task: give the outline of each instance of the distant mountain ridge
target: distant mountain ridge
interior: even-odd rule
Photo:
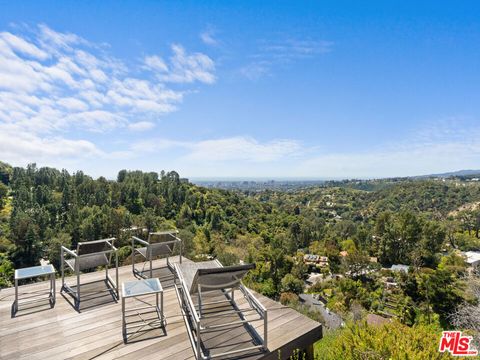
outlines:
[[[480,177],[480,170],[475,170],[469,169],[467,170],[460,170],[452,172],[448,172],[444,173],[434,174],[419,176],[414,176],[414,178],[428,178],[432,177],[443,178],[453,177],[462,176],[468,176],[479,175]]]

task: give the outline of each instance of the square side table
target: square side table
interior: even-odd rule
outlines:
[[[132,326],[138,328],[135,332],[140,331],[143,327],[148,326],[152,328],[159,327],[165,327],[165,321],[163,303],[163,288],[158,278],[149,278],[147,279],[135,280],[122,283],[122,332],[125,343],[127,340],[127,334],[126,311],[135,312],[135,314],[129,316],[136,316],[140,317],[142,323]],[[136,298],[155,294],[156,300],[155,305],[146,304],[148,306],[138,307],[132,309],[126,310],[125,299],[130,298]],[[142,316],[152,312],[156,312],[158,319],[146,319]],[[150,311],[142,312],[138,312],[141,310],[147,310],[150,309]],[[159,296],[160,298],[160,305],[159,302]]]
[[[16,268],[14,277],[15,281],[15,290],[14,313],[18,311],[19,302],[18,289],[18,284],[19,280],[30,278],[34,278],[44,276],[49,276],[50,286],[49,293],[48,291],[49,296],[48,296],[51,306],[54,307],[56,300],[55,291],[55,275],[56,271],[53,265],[46,265],[42,266],[37,266],[19,269]],[[30,303],[42,301],[40,298],[32,298],[29,300],[22,303]],[[35,293],[39,293],[42,291],[37,291]]]

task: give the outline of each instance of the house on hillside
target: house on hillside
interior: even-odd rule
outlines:
[[[329,257],[312,254],[305,254],[303,259],[305,264],[311,266],[313,266],[319,268],[328,267],[328,258]]]
[[[473,268],[479,268],[480,262],[480,252],[474,251],[468,251],[462,254],[464,256],[466,260],[465,260],[468,265]]]
[[[329,263],[329,260],[327,256],[320,256],[318,263],[318,267],[324,268],[322,267],[328,267]]]
[[[316,265],[318,262],[320,257],[319,255],[309,254],[305,254],[303,258],[304,259],[304,263],[308,265]]]
[[[395,272],[399,272],[402,271],[406,273],[408,273],[409,269],[409,266],[407,265],[399,264],[395,264],[391,266],[390,270]]]

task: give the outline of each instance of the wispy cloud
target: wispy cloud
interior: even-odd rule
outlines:
[[[192,83],[196,81],[208,84],[211,84],[215,82],[216,78],[214,74],[215,68],[215,64],[213,60],[205,54],[199,53],[187,54],[183,46],[175,44],[171,46],[173,54],[170,59],[170,63],[168,65],[160,56],[147,56],[145,59],[145,67],[155,72],[155,74],[159,80],[163,82],[184,83]]]
[[[203,43],[210,46],[216,46],[220,43],[219,42],[216,37],[216,31],[213,27],[208,27],[207,29],[201,32],[199,36]]]
[[[320,154],[304,160],[298,163],[296,171],[303,176],[359,178],[406,176],[428,174],[464,169],[479,168],[480,160],[480,145],[478,141],[480,134],[480,126],[472,122],[455,119],[448,119],[435,122],[421,128],[404,141],[384,144],[373,149],[356,152],[336,152]]]
[[[270,68],[272,65],[272,63],[268,61],[253,61],[239,69],[240,74],[250,80],[254,81],[271,74]]]
[[[279,139],[263,142],[247,136],[237,136],[235,137],[222,138],[197,141],[179,141],[167,139],[152,139],[140,141],[132,145],[131,151],[140,156],[141,153],[158,152],[169,149],[178,149],[182,150],[181,160],[204,163],[214,163],[238,160],[249,163],[255,163],[274,162],[289,157],[295,156],[300,151],[301,147],[299,142],[291,139]]]
[[[168,83],[181,83],[192,84],[196,82],[211,84],[215,81],[215,63],[207,55],[200,53],[190,53],[179,43],[171,47],[172,54],[165,63],[159,55],[148,56],[144,62],[134,64],[125,62],[110,55],[105,44],[94,44],[73,33],[60,33],[42,24],[34,28],[17,28],[16,32],[0,31],[0,124],[1,130],[0,151],[3,160],[16,162],[30,154],[29,161],[35,161],[43,156],[67,156],[76,152],[80,154],[98,154],[102,152],[92,143],[85,140],[78,140],[78,131],[103,132],[119,128],[140,131],[151,129],[158,117],[175,111],[189,89],[180,90],[170,87]],[[76,134],[72,140],[65,138],[69,133]]]
[[[198,161],[211,162],[220,161],[241,160],[249,162],[263,162],[276,161],[286,156],[294,155],[300,148],[299,142],[292,140],[275,140],[262,143],[251,137],[233,137],[229,138],[201,141],[191,145],[191,151],[187,156],[188,159]]]
[[[153,122],[145,121],[138,121],[140,122],[130,123],[128,126],[129,129],[135,131],[144,131],[152,129],[156,126],[155,125]]]
[[[322,40],[316,40],[318,41],[310,40],[288,39],[281,42],[280,41],[274,42],[261,41],[259,47],[259,52],[253,55],[254,58],[272,58],[278,61],[289,62],[298,59],[309,58],[318,55],[327,53],[331,51],[333,46],[333,42]]]
[[[322,40],[298,39],[289,38],[281,41],[268,41],[262,40],[258,42],[257,52],[249,56],[249,62],[244,66],[240,68],[240,73],[251,80],[254,80],[272,73],[272,69],[276,66],[286,66],[295,62],[315,57],[332,51],[334,43],[329,41]]]
[[[401,141],[380,143],[357,151],[327,151],[321,147],[306,144],[294,139],[274,139],[262,141],[250,136],[238,136],[208,139],[197,141],[180,141],[172,139],[147,139],[133,144],[128,150],[130,158],[141,158],[149,154],[157,156],[173,157],[175,166],[186,173],[198,176],[284,176],[330,178],[363,178],[417,175],[442,172],[460,169],[477,168],[480,163],[480,146],[477,140],[480,136],[480,126],[474,121],[468,121],[461,119],[446,119],[421,126]]]
[[[283,176],[327,178],[363,178],[420,175],[462,169],[478,169],[480,162],[480,146],[477,140],[480,136],[480,126],[474,121],[467,121],[460,119],[448,119],[420,126],[402,140],[393,142],[386,139],[385,143],[370,144],[356,151],[343,151],[327,150],[319,144],[306,144],[294,139],[272,139],[264,141],[248,136],[238,136],[208,139],[197,141],[180,141],[172,139],[149,139],[133,144],[129,151],[132,157],[143,158],[149,154],[166,159],[174,159],[171,165],[189,176],[214,176],[267,177]]]
[[[59,136],[39,136],[38,134],[20,131],[17,126],[10,124],[0,123],[0,152],[2,160],[12,161],[15,164],[25,164],[34,161],[40,162],[54,166],[59,166],[63,160],[73,160],[89,158],[95,156],[103,156],[104,154],[96,145],[87,140],[78,140],[66,139]]]

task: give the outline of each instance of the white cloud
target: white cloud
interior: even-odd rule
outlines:
[[[171,46],[173,54],[170,58],[168,66],[163,59],[157,56],[147,56],[144,60],[145,68],[157,72],[158,79],[164,82],[183,83],[192,83],[196,81],[208,84],[211,84],[215,82],[216,78],[214,74],[215,68],[215,64],[213,60],[205,54],[199,53],[187,54],[183,46],[176,44]]]
[[[129,71],[122,73],[122,67],[118,65],[121,61],[111,59],[76,35],[58,33],[42,25],[37,39],[31,41],[9,33],[2,33],[0,48],[0,95],[10,95],[9,107],[2,106],[1,112],[8,113],[14,108],[23,114],[22,118],[30,119],[32,124],[45,114],[39,109],[49,107],[48,118],[42,124],[52,124],[52,129],[57,129],[60,124],[66,129],[73,126],[93,131],[101,129],[111,129],[117,126],[124,126],[135,114],[142,113],[147,116],[160,115],[174,111],[177,103],[181,102],[184,93],[166,88],[163,84],[148,79],[140,79],[129,76]],[[21,106],[16,99],[20,96],[34,96],[40,103],[35,107]],[[24,57],[24,53],[35,55],[36,59]],[[99,126],[99,123],[105,123],[106,118],[109,126]],[[96,115],[100,116],[98,120],[93,119]],[[41,132],[46,129],[42,125]],[[83,116],[85,121],[79,121]],[[69,122],[64,119],[74,120]]]
[[[85,158],[102,155],[102,153],[92,142],[85,140],[71,140],[62,138],[57,136],[47,137],[42,137],[35,134],[23,131],[14,125],[0,124],[0,153],[2,156],[2,160],[6,160],[14,164],[24,164],[32,162],[48,163],[55,166],[55,161],[60,161],[66,159],[72,159]]]
[[[200,33],[200,38],[205,44],[210,46],[214,46],[218,45],[218,41],[215,37],[215,31],[211,28],[208,29]]]
[[[189,142],[184,142],[166,139],[148,139],[133,143],[130,148],[130,151],[138,156],[142,156],[146,153],[157,153],[163,150],[175,148],[184,148],[189,147]]]
[[[240,74],[250,80],[257,80],[267,75],[271,74],[270,68],[271,64],[269,62],[265,62],[257,61],[258,62],[253,62],[248,64],[240,69]]]
[[[138,121],[140,122],[130,123],[128,126],[129,129],[135,131],[144,131],[149,130],[155,127],[155,125],[153,122],[145,121]]]
[[[24,144],[22,151],[16,145],[8,151],[0,151],[3,161],[16,161],[15,150],[23,157],[30,151],[33,159],[46,156],[73,156],[74,150],[81,156],[85,154],[98,154],[98,150],[90,141],[65,139],[70,134],[77,139],[79,132],[103,132],[123,128],[133,131],[144,131],[154,127],[154,121],[160,116],[175,111],[188,90],[179,91],[168,87],[166,83],[175,82],[193,83],[197,81],[210,84],[215,80],[213,60],[201,53],[188,54],[181,45],[174,45],[168,68],[160,56],[147,57],[144,63],[128,64],[108,54],[106,46],[92,43],[75,34],[58,32],[42,24],[32,30],[23,30],[16,33],[0,32],[0,127],[12,126],[22,131],[8,133],[8,143]],[[53,151],[56,145],[66,151]],[[150,72],[142,72],[147,65]]]
[[[241,75],[251,80],[256,80],[266,75],[270,75],[274,66],[286,66],[298,61],[313,58],[331,51],[334,43],[329,41],[322,40],[300,39],[288,38],[283,40],[273,41],[260,41],[256,52],[249,56],[249,62],[245,65],[241,67],[239,71]]]
[[[185,157],[189,160],[211,162],[235,160],[240,160],[250,162],[265,162],[276,161],[284,157],[293,155],[300,150],[299,142],[292,140],[275,140],[262,143],[250,137],[232,137],[228,138],[201,141],[190,145],[190,153]]]
[[[18,51],[24,54],[41,60],[45,60],[49,57],[47,53],[36,46],[25,40],[19,37],[7,32],[2,32],[0,35],[0,39],[4,44],[0,47],[6,51],[8,44],[11,50]]]
[[[478,169],[480,162],[480,145],[477,140],[480,136],[480,127],[474,124],[469,125],[462,121],[441,121],[430,126],[420,129],[409,138],[401,142],[387,144],[368,151],[333,153],[318,155],[300,162],[297,166],[296,172],[302,176],[334,177],[345,178],[358,178],[410,176],[446,172],[454,170],[467,169]]]
[[[146,56],[144,60],[145,64],[148,69],[150,69],[163,72],[168,72],[168,67],[164,60],[159,56],[155,55],[151,56]]]
[[[88,129],[92,132],[102,132],[113,129],[121,124],[126,126],[129,122],[123,117],[121,113],[113,113],[108,111],[100,110],[92,110],[88,111],[80,112],[66,115],[65,122],[69,124],[77,124],[78,127],[83,127]]]
[[[75,34],[71,33],[66,33],[58,32],[50,28],[44,24],[38,24],[38,32],[35,33],[38,42],[42,48],[46,50],[50,55],[54,55],[58,56],[65,52],[75,51],[80,46],[85,46],[89,48],[98,48],[98,46]]]
[[[291,61],[295,59],[311,57],[320,54],[324,54],[330,52],[333,46],[333,42],[322,40],[311,40],[287,39],[287,40],[275,42],[263,42],[259,48],[259,52],[254,56],[259,57],[274,57],[276,60]]]
[[[365,145],[357,151],[326,151],[314,146],[307,146],[294,139],[278,139],[263,141],[247,136],[241,136],[193,141],[179,141],[171,139],[147,139],[133,144],[128,150],[131,158],[141,159],[154,157],[166,162],[170,161],[171,166],[188,176],[194,175],[198,176],[277,177],[287,176],[296,177],[341,178],[364,178],[418,175],[436,173],[462,169],[477,169],[480,162],[480,145],[477,140],[480,136],[480,127],[476,122],[450,121],[437,121],[429,126],[418,128],[402,141],[381,143],[369,148]]]
[[[85,111],[90,107],[85,102],[75,98],[71,97],[64,97],[66,98],[62,98],[57,101],[58,105],[59,105],[69,111]]]
[[[444,172],[461,169],[478,168],[480,157],[480,148],[474,149],[458,144],[445,144],[432,147],[419,146],[408,150],[377,151],[354,153],[337,153],[320,156],[302,162],[298,168],[297,173],[303,176],[335,177],[340,178],[362,178],[381,177],[410,176]]]
[[[251,137],[239,136],[234,137],[196,141],[179,141],[167,139],[153,139],[145,140],[135,143],[131,146],[131,151],[138,154],[143,153],[156,153],[164,150],[179,149],[185,154],[180,157],[184,161],[199,163],[213,163],[237,160],[256,163],[273,162],[288,157],[296,156],[300,150],[300,145],[297,141],[284,139],[261,142]]]

